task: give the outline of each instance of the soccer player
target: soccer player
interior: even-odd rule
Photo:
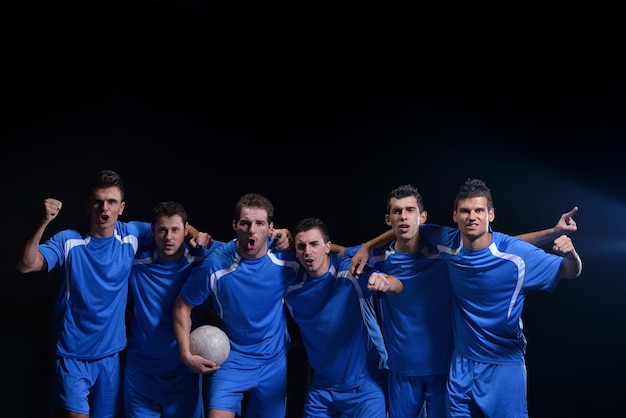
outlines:
[[[450,363],[453,351],[453,294],[446,263],[440,256],[437,249],[425,241],[420,231],[426,224],[427,217],[422,196],[414,186],[407,184],[393,189],[388,195],[385,222],[391,227],[389,231],[363,245],[346,248],[335,244],[333,251],[352,256],[352,266],[369,261],[377,268],[394,275],[404,284],[404,291],[396,297],[382,296],[379,301],[382,328],[389,355],[389,386],[388,391],[390,416],[417,416],[422,410],[429,418],[446,416],[447,383]],[[555,228],[521,235],[518,237],[537,244],[547,241],[557,233],[571,232],[575,230],[573,219],[569,224],[564,220],[572,218],[574,211],[562,216]]]
[[[393,275],[399,279],[405,288],[401,294],[391,297],[383,294],[378,300],[382,328],[389,357],[388,399],[390,417],[418,417],[424,410],[429,418],[446,418],[446,384],[453,347],[452,320],[452,291],[445,262],[439,257],[436,250],[428,245],[420,238],[419,227],[426,222],[427,216],[422,197],[413,185],[402,185],[389,192],[384,220],[391,228],[394,238],[391,243],[372,249],[369,255],[369,261],[375,268]],[[362,246],[344,248],[345,255],[353,256]]]
[[[113,417],[117,413],[119,388],[121,378],[120,353],[126,346],[125,312],[128,290],[128,279],[134,257],[139,246],[152,242],[149,222],[122,222],[118,220],[125,207],[123,182],[119,174],[110,170],[100,170],[89,184],[85,198],[87,223],[75,229],[60,231],[44,242],[40,243],[46,228],[57,216],[62,207],[62,202],[51,197],[44,200],[43,215],[23,243],[16,266],[21,273],[58,269],[60,285],[54,305],[51,339],[54,352],[54,369],[51,406],[55,412],[67,417]]]
[[[299,264],[292,251],[276,251],[268,238],[273,228],[274,208],[270,200],[259,194],[251,193],[242,196],[235,206],[232,225],[237,237],[209,255],[198,268],[194,268],[176,300],[174,308],[174,328],[181,359],[195,373],[210,373],[207,398],[207,407],[210,418],[233,418],[240,409],[245,394],[245,417],[274,418],[284,417],[286,412],[287,355],[290,345],[284,302],[285,289],[295,280]],[[218,370],[216,364],[190,352],[189,343],[192,309],[205,303],[207,298],[211,298],[220,320],[219,324],[229,337],[231,344],[231,350],[228,358]]]
[[[352,254],[354,249],[358,249],[352,258],[352,267],[358,273],[362,264],[372,257],[372,261],[375,266],[396,259],[396,253],[400,247],[398,242],[410,236],[405,234],[411,229],[406,229],[408,225],[412,223],[410,214],[412,205],[405,206],[406,204],[398,206],[398,201],[388,207],[388,212],[386,218],[392,229],[369,241],[360,247],[348,248],[337,246],[336,252],[344,251],[348,254]],[[573,216],[579,209],[575,208],[561,216],[555,227],[539,231],[519,235],[515,237],[536,245],[542,245],[562,235],[576,231],[577,227]],[[423,248],[428,248],[430,244],[425,239],[425,234],[433,236],[438,232],[443,232],[449,230],[449,228],[430,224],[424,224],[419,227],[418,235],[418,239]],[[414,271],[413,268],[418,268],[419,263],[417,259],[413,261],[415,264],[412,268],[410,263],[404,264],[403,273],[392,270],[400,280],[407,279],[414,275],[420,277],[419,271]],[[423,322],[418,319],[424,317],[424,321],[432,316],[427,313],[419,317],[413,316],[405,319],[415,326],[424,327],[424,324],[419,325],[415,322]],[[395,380],[391,377],[394,373],[393,351],[389,348],[390,356],[390,383]],[[385,320],[394,316],[390,313],[390,309],[383,309],[383,333],[386,328]],[[398,190],[410,190],[411,186],[400,186],[396,191],[392,191],[390,197],[401,197],[404,193],[398,195]],[[415,291],[415,287],[410,285],[405,281],[405,289],[402,295],[403,297]],[[424,254],[430,254],[433,250],[435,252],[433,260],[436,260],[436,254],[440,249],[431,248]],[[386,342],[394,336],[393,331],[385,333]],[[393,242],[387,247],[380,249],[378,247],[385,245],[391,241],[397,235],[397,242]],[[402,220],[397,221],[393,221],[394,215],[393,215],[394,210]],[[395,232],[394,222],[400,227],[399,234]],[[394,396],[395,389],[390,387],[390,398]],[[449,296],[443,295],[442,300],[448,300]],[[425,221],[425,215],[421,215],[421,222]],[[454,310],[447,315],[449,317],[453,314]],[[446,392],[446,404],[448,401],[448,395]],[[428,292],[428,287],[421,290]],[[431,416],[431,410],[428,409],[429,417]],[[434,342],[434,340],[426,339],[425,341],[429,341]],[[393,268],[391,266],[387,266],[388,270]],[[439,385],[439,391],[444,390]],[[422,208],[421,203],[417,207]],[[393,405],[391,399],[389,405]],[[425,405],[428,407],[428,400]],[[422,202],[420,197],[418,202]]]
[[[295,251],[301,265],[297,283],[289,287],[286,294],[287,307],[299,328],[309,363],[313,371],[304,406],[304,416],[308,418],[327,418],[339,416],[356,417],[385,418],[387,413],[386,404],[387,354],[373,304],[373,295],[378,292],[395,295],[402,291],[402,283],[396,278],[373,270],[363,274],[357,279],[350,271],[351,262],[350,258],[330,254],[330,242],[328,228],[319,218],[307,218],[299,222],[294,229]]]
[[[442,257],[447,262],[455,297],[454,310],[455,350],[450,369],[448,388],[448,412],[451,417],[507,416],[516,417],[528,417],[526,398],[527,380],[525,360],[526,344],[521,317],[526,294],[532,290],[553,292],[560,279],[575,279],[582,273],[582,262],[570,238],[565,233],[554,240],[552,254],[523,241],[491,229],[495,214],[491,191],[481,179],[468,179],[459,189],[454,203],[453,218],[459,228],[431,227],[422,229],[423,238],[437,246]]]
[[[129,300],[130,326],[124,373],[123,405],[127,418],[200,418],[204,416],[201,387],[201,375],[193,372],[181,362],[173,330],[172,308],[176,297],[194,265],[224,243],[214,240],[208,249],[203,246],[192,248],[184,242],[189,230],[187,212],[179,202],[168,201],[157,204],[152,211],[151,231],[155,241],[153,245],[140,249],[134,261],[130,277],[131,296]],[[193,329],[203,321],[202,311],[198,310]]]

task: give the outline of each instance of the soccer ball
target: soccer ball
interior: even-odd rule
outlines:
[[[230,352],[230,342],[228,337],[224,331],[217,327],[212,325],[202,325],[193,330],[190,335],[190,350],[192,354],[199,355],[220,365],[226,360]]]

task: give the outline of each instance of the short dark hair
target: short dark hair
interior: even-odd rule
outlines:
[[[307,231],[314,228],[319,230],[325,243],[326,243],[330,240],[329,233],[328,229],[321,219],[317,218],[305,218],[300,221],[296,224],[294,228],[293,233],[294,238],[298,233]]]
[[[454,203],[454,210],[456,211],[459,200],[463,200],[468,198],[479,197],[483,197],[487,198],[488,204],[488,210],[494,209],[494,206],[490,188],[486,184],[483,180],[472,178],[468,178],[463,185],[462,184],[458,191]]]
[[[424,209],[424,205],[422,197],[418,191],[416,187],[410,184],[404,184],[406,185],[401,185],[390,191],[388,196],[386,208],[386,213],[389,214],[391,210],[391,199],[401,199],[407,197],[415,197],[417,201],[418,208],[421,213]]]
[[[249,193],[240,197],[240,198],[236,204],[233,213],[233,218],[237,223],[240,219],[242,209],[247,207],[258,208],[264,209],[267,213],[268,217],[268,223],[271,223],[273,221],[274,213],[274,208],[270,200],[264,196],[260,194],[254,193]]]
[[[152,210],[152,225],[154,226],[158,218],[163,216],[170,217],[177,215],[181,217],[183,225],[187,224],[188,218],[187,213],[185,209],[181,203],[173,201],[164,201],[157,204]]]
[[[117,187],[121,193],[121,201],[124,201],[125,191],[124,185],[121,177],[116,171],[104,169],[97,172],[92,178],[88,186],[87,191],[86,199],[88,200],[91,196],[91,194],[94,190],[113,187]]]

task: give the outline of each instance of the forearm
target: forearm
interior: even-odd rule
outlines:
[[[563,258],[559,272],[559,276],[564,279],[573,279],[579,277],[582,272],[582,261],[577,252],[566,254]]]
[[[389,243],[395,239],[395,234],[393,230],[389,228],[389,230],[365,242],[363,245],[368,252],[375,248],[381,247]]]
[[[189,245],[194,248],[202,246],[202,247],[209,248],[211,247],[214,241],[210,234],[203,232],[201,232],[191,225],[188,225],[188,230],[187,234],[185,238]]]
[[[346,253],[345,252],[346,247],[341,245],[337,244],[331,242],[330,249],[331,254],[342,256]]]
[[[191,330],[191,311],[193,308],[185,302],[179,294],[174,304],[173,313],[174,332],[178,347],[181,360],[191,356],[189,337]]]
[[[514,236],[536,246],[541,246],[556,239],[561,233],[554,228],[550,228],[542,230],[531,232],[526,233]]]
[[[48,223],[44,221],[40,221],[22,243],[16,260],[15,267],[20,272],[25,273],[43,270],[46,266],[45,260],[39,249],[39,245],[46,227]]]
[[[578,212],[578,207],[576,206],[569,211],[562,214],[554,227],[538,231],[516,235],[516,237],[521,239],[536,246],[541,246],[556,239],[562,235],[569,235],[577,230],[577,226],[573,216]]]
[[[403,285],[402,281],[401,281],[394,276],[390,275],[387,275],[387,281],[388,279],[390,285],[389,290],[386,292],[391,295],[397,295],[403,291]]]
[[[351,271],[359,275],[362,271],[369,258],[371,250],[386,245],[395,239],[395,232],[390,228],[389,230],[362,244],[360,247],[352,257],[351,266]]]

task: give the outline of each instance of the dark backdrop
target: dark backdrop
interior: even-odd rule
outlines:
[[[626,370],[620,357],[626,347],[624,264],[625,171],[619,141],[624,140],[625,61],[618,43],[621,34],[610,10],[458,10],[342,3],[178,1],[41,2],[7,5],[2,33],[3,50],[1,175],[4,195],[0,213],[6,224],[2,253],[3,403],[10,416],[44,416],[47,392],[46,348],[51,302],[56,286],[54,274],[17,275],[12,266],[19,242],[37,218],[43,199],[52,195],[65,203],[59,218],[47,229],[47,235],[83,221],[82,196],[86,176],[103,167],[117,170],[126,179],[127,207],[123,220],[146,220],[153,205],[162,200],[179,200],[187,207],[192,224],[223,241],[232,238],[231,209],[243,192],[262,192],[276,204],[276,225],[290,227],[303,216],[318,216],[329,224],[332,241],[353,246],[385,230],[384,213],[387,192],[398,184],[414,183],[424,195],[430,221],[450,225],[453,199],[459,185],[468,177],[481,177],[492,187],[496,208],[494,229],[512,234],[552,226],[563,212],[578,204],[578,232],[572,236],[585,264],[579,280],[561,283],[553,294],[534,293],[528,297],[523,318],[528,344],[529,411],[532,417],[608,417],[626,388],[620,380]]]

